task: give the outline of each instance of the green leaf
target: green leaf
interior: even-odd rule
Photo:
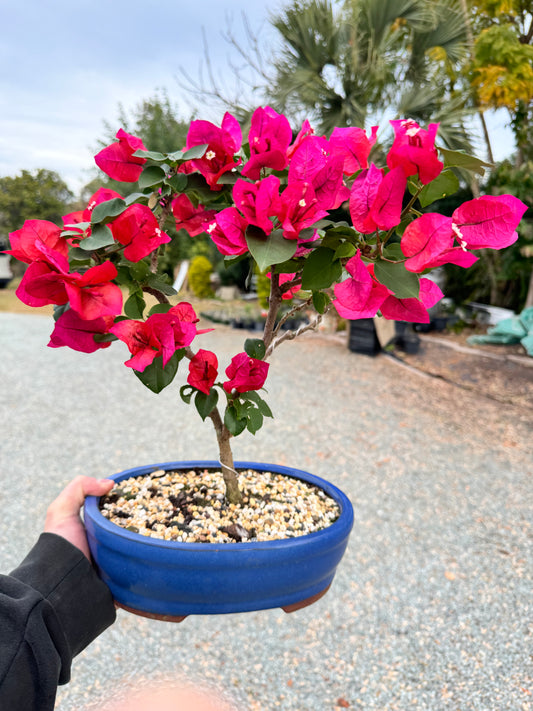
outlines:
[[[302,268],[302,264],[303,260],[298,259],[294,258],[295,259],[290,259],[276,265],[273,271],[278,274],[287,273],[292,274],[298,272]]]
[[[329,296],[322,292],[318,291],[313,291],[312,297],[313,305],[318,314],[322,314],[325,312],[331,300],[330,300]]]
[[[70,304],[66,303],[67,304],[58,305],[54,305],[53,308],[53,317],[54,321],[57,321],[61,315],[70,309]]]
[[[147,261],[142,260],[134,263],[128,263],[128,269],[129,273],[136,281],[140,282],[144,280],[150,273],[150,267]]]
[[[208,144],[203,144],[191,148],[186,151],[182,153],[181,160],[187,160],[198,159],[203,157],[208,147]]]
[[[108,333],[96,333],[92,335],[96,343],[105,343],[112,342],[118,340],[118,339],[114,334]]]
[[[420,193],[418,199],[422,207],[425,207],[440,199],[453,194],[459,189],[459,180],[453,171],[449,170],[444,170],[439,176],[424,187]]]
[[[325,235],[333,234],[341,236],[350,237],[354,237],[356,233],[355,232],[354,227],[343,221],[338,223],[328,223],[333,226],[328,227]]]
[[[297,240],[288,240],[284,238],[282,230],[275,230],[268,236],[259,228],[253,226],[249,226],[246,232],[246,239],[248,247],[260,270],[264,271],[272,265],[282,263],[292,258],[296,251],[297,247]]]
[[[145,168],[141,174],[138,183],[140,188],[143,189],[156,185],[160,183],[165,179],[166,175],[165,171],[161,167],[157,166],[150,166]]]
[[[168,283],[166,282],[160,277],[158,275],[150,274],[146,280],[147,285],[156,290],[168,296],[171,296],[177,294],[176,290]]]
[[[257,409],[253,409],[249,411],[247,418],[247,428],[250,433],[255,435],[256,432],[262,427],[263,423],[263,416],[261,412]]]
[[[343,242],[345,243],[340,244],[336,250],[334,255],[335,259],[351,258],[355,255],[356,251],[356,246],[348,242]]]
[[[184,191],[187,186],[187,176],[181,173],[177,173],[179,174],[174,174],[171,178],[167,178],[165,181],[166,184],[170,185],[172,189],[176,192],[180,193]]]
[[[204,421],[214,409],[218,401],[218,391],[213,387],[208,395],[200,391],[197,392],[195,399],[195,406],[200,416]]]
[[[220,176],[217,181],[217,185],[234,185],[240,177],[238,173],[231,171],[227,171]]]
[[[405,256],[401,249],[400,243],[391,243],[386,246],[383,251],[383,255],[386,259],[391,260],[404,260]]]
[[[111,232],[108,226],[103,224],[97,224],[92,227],[91,235],[88,238],[81,240],[78,246],[85,251],[92,251],[114,244],[115,241]]]
[[[167,313],[173,306],[172,304],[168,303],[157,303],[149,310],[148,314],[149,316],[155,314]]]
[[[397,298],[403,299],[406,298],[418,298],[420,287],[419,279],[417,275],[406,270],[403,263],[394,263],[383,261],[377,261],[375,264],[375,276],[378,281],[386,286],[393,291]]]
[[[441,154],[442,154],[444,165],[446,167],[456,167],[465,169],[481,176],[483,176],[485,172],[485,168],[492,167],[492,164],[481,160],[481,159],[471,156],[459,151],[453,151],[443,148],[439,148]]]
[[[196,390],[195,388],[187,384],[188,385],[183,385],[180,389],[180,397],[186,404],[190,404],[191,399]]]
[[[134,192],[125,197],[124,200],[128,206],[138,201],[146,201],[149,199],[149,195],[141,192]]]
[[[235,436],[239,435],[247,426],[247,419],[245,418],[242,419],[238,417],[236,409],[233,405],[229,405],[226,409],[224,416],[224,423],[227,428],[232,435]]]
[[[241,395],[242,398],[251,401],[256,404],[259,410],[264,416],[269,417],[273,417],[272,411],[264,399],[261,398],[257,391],[249,391]]]
[[[335,260],[335,252],[328,248],[319,247],[308,257],[304,266],[302,276],[302,288],[310,290],[317,291],[330,287],[335,282],[341,279],[342,271],[341,261]]]
[[[314,241],[315,237],[315,232],[316,232],[315,228],[305,228],[300,231],[298,236],[298,240],[300,243],[308,241]]]
[[[248,356],[256,359],[261,360],[265,357],[266,351],[265,342],[261,339],[255,339],[249,338],[245,340],[244,349]]]
[[[146,159],[154,161],[163,161],[166,159],[165,155],[159,152],[140,149],[137,149],[132,155],[136,157],[146,158]]]
[[[146,305],[142,291],[138,290],[132,293],[126,301],[124,305],[124,313],[131,319],[142,319]]]
[[[184,355],[183,348],[174,353],[163,369],[162,357],[159,356],[141,372],[134,370],[134,372],[141,382],[153,392],[157,394],[170,384],[174,378],[177,372],[179,363]]]
[[[100,203],[93,208],[91,215],[91,220],[93,224],[118,216],[127,208],[126,202],[121,198],[113,198],[113,199]]]

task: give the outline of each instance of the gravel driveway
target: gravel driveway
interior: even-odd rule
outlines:
[[[533,414],[529,408],[499,402],[412,371],[384,355],[372,358],[352,353],[340,342],[313,334],[277,350],[267,385],[275,416],[256,437],[241,436],[235,446],[236,458],[291,464],[327,478],[346,491],[354,505],[356,522],[349,546],[330,592],[317,604],[288,616],[279,610],[239,615],[189,617],[179,625],[154,621],[119,612],[117,622],[74,661],[71,683],[58,692],[57,711],[95,711],[109,695],[126,685],[161,674],[192,679],[223,687],[244,711],[332,711],[336,709],[493,711],[530,709],[533,698],[533,635],[532,526]],[[2,337],[2,474],[0,532],[0,569],[5,573],[17,564],[41,531],[47,504],[73,476],[81,473],[100,477],[135,465],[190,458],[216,458],[216,450],[209,424],[188,415],[173,386],[156,398],[121,364],[128,356],[120,343],[90,356],[63,349],[46,349],[52,320],[38,315],[0,314]],[[202,337],[202,348],[215,347],[225,361],[242,349],[243,333],[223,327]]]

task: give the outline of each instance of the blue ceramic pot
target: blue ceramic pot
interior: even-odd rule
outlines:
[[[235,462],[236,469],[247,468],[278,473],[302,480],[321,488],[336,501],[340,509],[340,516],[333,524],[323,530],[299,537],[265,542],[207,543],[183,543],[142,536],[111,523],[99,511],[99,498],[88,497],[85,504],[85,523],[91,553],[102,578],[108,585],[117,603],[130,611],[150,617],[179,620],[191,614],[213,614],[241,612],[280,607],[289,612],[314,602],[326,592],[332,581],[338,564],[344,554],[353,522],[353,511],[350,501],[339,489],[326,481],[301,470],[282,466],[251,462]],[[117,482],[133,476],[141,476],[160,469],[173,470],[201,468],[215,469],[221,466],[215,461],[186,461],[150,465],[127,470],[109,477]]]

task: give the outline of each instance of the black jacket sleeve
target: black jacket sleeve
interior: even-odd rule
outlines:
[[[115,620],[115,610],[110,590],[100,579],[89,561],[81,551],[60,536],[50,533],[43,533],[34,547],[18,568],[9,575],[0,575],[0,710],[5,711],[51,711],[54,707],[57,685],[70,681],[70,668],[73,657],[80,652]]]

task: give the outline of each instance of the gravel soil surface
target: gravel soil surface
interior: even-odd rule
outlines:
[[[247,434],[235,441],[235,458],[294,465],[329,479],[348,494],[355,508],[355,525],[347,551],[329,593],[313,606],[288,615],[280,610],[235,615],[190,617],[180,624],[152,621],[119,611],[117,622],[74,661],[71,682],[58,692],[57,711],[95,711],[124,688],[161,675],[173,680],[184,678],[224,689],[242,711],[428,710],[527,711],[533,703],[533,612],[532,531],[533,413],[529,402],[496,398],[483,387],[467,389],[446,378],[425,374],[416,366],[382,354],[374,358],[351,353],[342,340],[318,334],[303,337],[299,344],[283,344],[274,356],[267,385],[274,416],[256,437]],[[156,398],[122,364],[128,355],[120,343],[92,355],[45,348],[52,325],[49,316],[0,314],[3,347],[1,400],[3,406],[0,569],[6,573],[20,561],[42,529],[47,504],[73,476],[81,473],[99,477],[138,465],[184,459],[217,457],[211,426],[189,412],[172,386]],[[222,327],[199,338],[200,347],[217,349],[222,365],[241,349],[245,333]]]

